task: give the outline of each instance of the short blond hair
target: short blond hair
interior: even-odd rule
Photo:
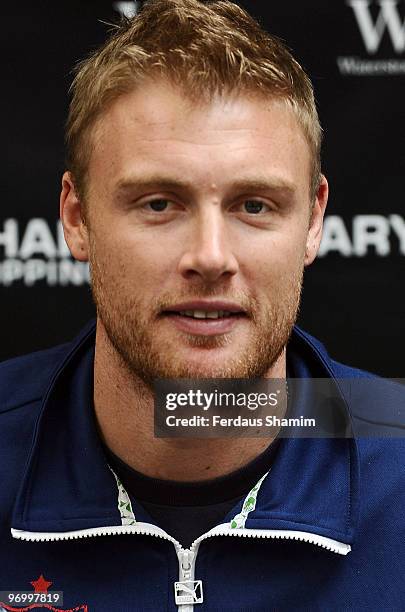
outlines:
[[[318,189],[321,175],[320,156],[322,134],[310,79],[280,40],[266,33],[254,19],[240,7],[228,0],[220,0],[204,3],[198,0],[149,0],[135,18],[125,20],[115,28],[106,43],[78,65],[70,91],[72,95],[66,129],[67,169],[71,172],[78,195],[85,200],[87,170],[93,145],[91,137],[92,128],[97,120],[118,97],[133,90],[143,79],[153,76],[164,77],[180,88],[190,99],[200,103],[211,99],[215,94],[248,93],[285,100],[293,110],[310,147],[311,159],[310,196],[313,201]]]

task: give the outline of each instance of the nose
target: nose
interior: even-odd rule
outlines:
[[[198,276],[202,280],[208,283],[213,283],[225,277],[230,277],[236,274],[238,270],[238,262],[232,250],[223,213],[218,206],[212,205],[200,210],[193,220],[193,226],[190,230],[189,239],[179,263],[179,272],[187,279]]]

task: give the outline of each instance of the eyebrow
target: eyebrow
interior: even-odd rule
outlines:
[[[158,188],[165,191],[176,191],[178,190],[191,192],[194,188],[194,183],[183,179],[178,179],[160,174],[155,175],[141,176],[133,176],[125,178],[119,180],[114,188],[114,194],[118,196],[134,189],[154,189]],[[295,193],[297,189],[295,185],[289,181],[281,177],[253,176],[255,177],[247,177],[235,180],[229,186],[228,191],[243,193],[256,192],[276,192],[284,194],[286,196],[291,196]]]
[[[119,194],[138,188],[146,189],[151,188],[157,188],[165,190],[177,190],[175,189],[191,190],[193,186],[190,182],[178,179],[178,180],[168,176],[160,175],[153,175],[136,177],[136,176],[120,179],[114,188],[114,193]]]
[[[255,192],[266,192],[271,191],[282,192],[288,195],[293,195],[296,191],[296,186],[292,183],[280,177],[254,177],[237,180],[232,184],[232,188],[243,193],[244,191],[248,192],[252,191]]]

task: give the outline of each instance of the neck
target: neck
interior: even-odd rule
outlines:
[[[154,405],[152,392],[142,381],[129,371],[110,342],[103,326],[99,321],[97,327],[94,378],[94,399],[96,416],[102,439],[112,452],[132,468],[150,477],[168,480],[183,481],[200,481],[225,475],[243,467],[266,449],[273,439],[267,438],[238,437],[226,439],[179,439],[156,438],[154,434]],[[285,378],[286,374],[285,350],[266,375],[266,378]]]

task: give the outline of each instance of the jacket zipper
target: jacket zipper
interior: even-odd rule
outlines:
[[[71,540],[92,537],[125,534],[149,535],[171,541],[175,547],[179,563],[179,580],[174,586],[176,594],[176,585],[187,583],[186,588],[192,590],[193,584],[196,588],[195,598],[198,598],[199,590],[203,585],[198,585],[199,581],[195,581],[195,566],[199,547],[201,542],[211,537],[218,536],[227,536],[272,539],[291,539],[313,544],[342,555],[348,554],[351,549],[350,545],[322,536],[309,532],[286,530],[278,530],[239,528],[233,529],[229,523],[218,525],[195,540],[189,549],[184,549],[178,541],[162,529],[153,524],[137,522],[131,525],[121,525],[86,529],[61,533],[57,532],[29,532],[12,528],[11,532],[13,537],[21,540],[37,542]],[[194,603],[178,603],[178,610],[182,612],[194,612]],[[200,599],[202,602],[203,592]]]
[[[175,598],[178,608],[182,612],[193,612],[195,603],[203,601],[202,581],[195,581],[195,565],[199,544],[193,550],[194,542],[190,549],[178,549],[177,554],[179,562],[179,581],[175,583]],[[179,603],[177,600],[177,587],[182,585],[188,587],[190,595],[190,603]]]

